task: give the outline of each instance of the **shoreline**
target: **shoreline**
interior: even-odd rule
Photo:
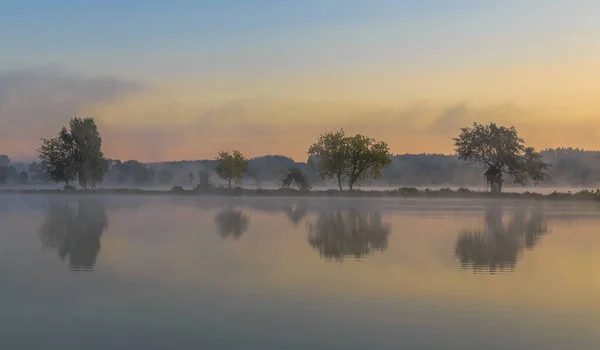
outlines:
[[[481,191],[475,191],[462,188],[455,190],[447,188],[441,189],[419,189],[412,187],[405,187],[392,190],[379,191],[375,190],[326,190],[304,191],[284,188],[278,189],[243,189],[238,187],[230,189],[214,188],[202,190],[196,189],[186,190],[178,185],[169,190],[158,190],[127,188],[111,189],[70,190],[58,189],[0,189],[0,195],[148,195],[171,196],[211,196],[234,197],[288,197],[311,198],[465,198],[530,199],[563,200],[591,200],[600,201],[600,189],[594,190],[584,190],[576,192],[555,192],[548,194],[544,194],[529,192],[504,192],[497,194]]]

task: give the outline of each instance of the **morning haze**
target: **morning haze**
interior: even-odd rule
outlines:
[[[515,349],[597,349],[600,342],[600,274],[600,137],[600,65],[600,5],[591,1],[385,1],[312,0],[279,2],[271,0],[86,2],[27,0],[0,3],[0,246],[1,302],[0,349],[245,349]]]

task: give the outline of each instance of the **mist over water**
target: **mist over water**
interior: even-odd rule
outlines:
[[[235,349],[596,349],[600,341],[600,308],[596,298],[600,293],[600,216],[597,203],[577,202],[434,199],[343,199],[128,196],[22,196],[0,195],[0,275],[4,278],[0,296],[4,306],[0,318],[0,349],[158,349],[183,348]]]

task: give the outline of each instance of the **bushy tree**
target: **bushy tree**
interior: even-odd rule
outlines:
[[[391,164],[391,160],[389,154],[389,146],[384,142],[378,142],[374,139],[358,134],[353,137],[346,137],[347,156],[345,174],[348,180],[349,188],[351,191],[356,182],[370,178],[375,179],[381,177],[383,168]]]
[[[69,128],[63,127],[57,137],[50,139],[44,139],[39,151],[42,166],[50,179],[56,182],[63,182],[68,186],[69,182],[77,177],[79,183],[83,188],[94,187],[103,180],[104,176],[108,169],[108,162],[104,157],[101,149],[102,141],[93,118],[75,118],[70,121]]]
[[[43,139],[42,145],[39,149],[41,164],[50,180],[57,182],[64,182],[66,187],[69,187],[69,182],[76,178],[77,170],[77,162],[75,146],[71,134],[64,126],[57,137],[49,139]]]
[[[385,142],[378,142],[374,139],[358,134],[354,136],[346,136],[343,130],[326,133],[320,136],[317,142],[310,146],[308,153],[311,157],[316,158],[317,167],[321,178],[327,180],[335,178],[338,183],[339,189],[342,190],[342,180],[347,179],[351,190],[358,181],[370,178],[380,178],[383,168],[391,164],[391,160],[388,154],[389,148]]]
[[[346,138],[344,130],[333,132],[328,132],[321,135],[317,141],[309,147],[308,154],[316,158],[316,164],[320,177],[324,180],[336,179],[340,190],[342,190],[342,181],[346,166],[347,155]]]
[[[300,169],[296,167],[288,169],[288,172],[284,178],[283,183],[283,187],[290,187],[292,183],[296,184],[300,190],[310,190],[311,186],[304,172]]]
[[[248,160],[244,157],[242,153],[237,150],[230,152],[220,151],[216,159],[218,164],[215,169],[216,174],[220,177],[228,182],[228,188],[231,188],[231,184],[232,180],[238,180],[242,179],[244,174],[248,169]]]
[[[484,176],[487,182],[492,188],[501,191],[503,182],[503,174],[509,175],[516,184],[526,185],[529,178],[536,182],[544,179],[549,165],[542,161],[541,155],[531,147],[526,147],[523,139],[519,137],[514,127],[509,128],[492,123],[485,125],[474,123],[472,127],[462,128],[458,137],[453,139],[455,144],[455,150],[460,160],[482,164],[485,168]]]

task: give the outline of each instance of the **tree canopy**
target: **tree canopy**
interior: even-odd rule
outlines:
[[[503,182],[503,174],[509,175],[515,184],[526,185],[529,178],[536,182],[544,179],[549,165],[542,161],[542,156],[531,147],[526,147],[523,139],[519,137],[515,127],[509,128],[492,123],[485,125],[474,123],[472,127],[462,128],[458,137],[453,139],[455,144],[455,150],[459,157],[459,160],[481,164],[485,167],[484,175],[488,183],[493,189],[495,184],[500,192]]]
[[[392,163],[388,153],[389,149],[388,145],[384,142],[379,142],[374,139],[358,134],[354,136],[346,136],[343,129],[335,132],[329,132],[321,135],[317,141],[309,147],[308,154],[316,158],[317,167],[321,178],[327,180],[334,178],[337,179],[339,189],[342,190],[342,180],[346,179],[351,190],[357,182],[369,178],[378,179],[382,174],[382,169]]]
[[[231,184],[232,180],[241,180],[246,172],[248,171],[248,160],[244,157],[242,153],[237,150],[235,150],[230,153],[229,152],[221,151],[216,158],[217,164],[215,171],[217,175],[228,182],[228,188],[231,188]]]
[[[77,177],[79,183],[83,188],[94,187],[103,180],[104,176],[108,169],[108,163],[104,157],[101,149],[102,141],[93,118],[75,118],[70,120],[69,129],[63,127],[56,138],[44,139],[39,151],[42,166],[50,179],[56,182],[63,182],[67,185]]]

